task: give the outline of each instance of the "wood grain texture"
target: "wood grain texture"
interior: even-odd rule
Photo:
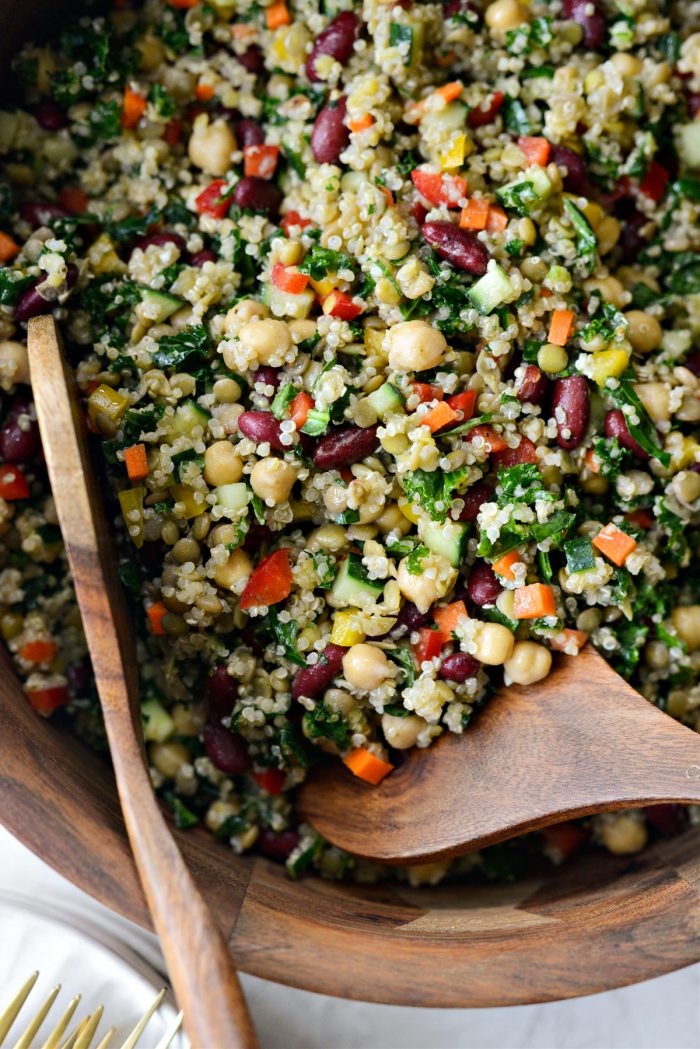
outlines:
[[[663,802],[700,803],[700,736],[660,711],[631,688],[590,646],[574,658],[562,656],[550,675],[536,686],[504,688],[492,698],[464,735],[445,734],[428,750],[415,749],[407,753],[403,763],[376,787],[366,785],[336,760],[306,782],[300,792],[301,811],[323,836],[345,850],[383,862],[422,862],[449,857],[572,817]]]
[[[255,1049],[257,1042],[229,950],[173,839],[153,792],[144,753],[139,703],[139,686],[130,615],[116,568],[111,530],[105,515],[97,475],[88,455],[84,419],[72,374],[66,367],[53,317],[45,316],[29,321],[28,345],[32,388],[47,466],[99,693],[121,805],[134,857],[168,966],[169,974],[192,1044],[200,1049],[220,1046],[229,1049]]]

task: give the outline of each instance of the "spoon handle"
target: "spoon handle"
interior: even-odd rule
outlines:
[[[256,1049],[257,1042],[232,959],[222,935],[191,876],[167,826],[152,789],[146,763],[141,728],[137,671],[132,634],[132,619],[116,569],[112,533],[105,516],[97,476],[87,448],[84,419],[72,373],[66,365],[54,321],[50,316],[30,320],[28,346],[33,392],[50,480],[93,666],[123,812],[133,853],[178,1002],[183,1010],[187,1032],[196,1049]]]

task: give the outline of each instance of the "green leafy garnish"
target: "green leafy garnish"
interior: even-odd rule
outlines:
[[[157,349],[152,356],[153,363],[157,368],[178,370],[191,369],[196,365],[209,360],[211,353],[211,341],[207,329],[202,325],[193,325],[172,336],[162,336]]]
[[[428,556],[430,552],[427,547],[420,545],[415,548],[411,553],[407,555],[407,568],[410,575],[421,575],[423,571],[422,563]]]
[[[633,422],[631,415],[624,411],[626,424],[630,434],[645,452],[666,467],[670,465],[670,455],[664,451],[659,443],[657,431],[633,386],[631,381],[622,378],[614,388],[606,385],[606,391],[616,405],[624,410],[625,408],[632,409],[632,415],[638,420]]]
[[[431,518],[442,523],[446,521],[455,493],[466,480],[469,472],[469,467],[461,467],[452,471],[437,470],[432,472],[417,470],[402,477],[401,482],[407,497],[412,502],[418,502]]]
[[[297,650],[296,643],[299,631],[299,625],[297,621],[281,622],[276,608],[272,605],[261,625],[262,630],[272,636],[276,643],[284,647],[287,659],[301,667],[307,667],[307,659]]]
[[[580,257],[588,260],[589,265],[594,265],[597,249],[597,238],[583,212],[567,196],[563,200],[565,210],[576,232],[577,251]]]
[[[350,745],[351,737],[351,731],[348,725],[340,713],[331,709],[326,703],[320,702],[311,710],[307,710],[303,717],[304,734],[311,740],[322,738],[330,740],[342,751],[347,750]]]
[[[354,271],[356,265],[353,259],[343,253],[331,249],[314,246],[298,266],[298,271],[316,280],[320,280],[329,273],[336,273],[342,269],[349,269]]]

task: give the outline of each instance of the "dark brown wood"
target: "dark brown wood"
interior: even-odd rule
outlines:
[[[375,787],[368,786],[335,761],[305,783],[299,795],[302,812],[321,834],[343,849],[386,863],[421,862],[449,857],[575,816],[669,801],[700,803],[700,736],[667,716],[634,691],[591,647],[574,657],[561,657],[548,678],[534,686],[504,688],[492,698],[464,735],[445,734],[428,750],[414,749],[406,754],[403,764]]]
[[[80,609],[102,707],[119,796],[134,857],[190,1039],[197,1048],[255,1049],[257,1042],[230,952],[174,841],[152,790],[144,751],[139,706],[139,687],[130,616],[116,569],[111,531],[103,509],[103,500],[87,447],[85,424],[72,373],[65,364],[54,319],[48,315],[29,321],[28,350],[33,393],[49,476]]]

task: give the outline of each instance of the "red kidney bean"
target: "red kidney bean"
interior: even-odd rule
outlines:
[[[235,123],[235,132],[237,141],[240,148],[264,144],[265,136],[262,128],[255,120],[247,118],[242,118]]]
[[[458,497],[464,501],[464,506],[460,513],[458,520],[463,522],[476,520],[482,504],[493,499],[493,490],[489,485],[482,481],[480,481],[468,488],[467,491]]]
[[[462,652],[456,652],[443,658],[438,677],[459,683],[462,683],[471,677],[475,677],[479,670],[480,663],[470,655]]]
[[[424,238],[440,257],[446,259],[457,268],[478,276],[483,275],[486,271],[490,253],[474,234],[446,221],[424,223],[421,231]]]
[[[266,828],[260,830],[256,843],[257,850],[263,855],[269,859],[280,862],[284,862],[297,846],[301,840],[299,831],[290,828],[278,833]]]
[[[33,112],[36,120],[43,129],[51,131],[59,130],[65,127],[68,121],[65,111],[52,99],[43,99],[35,108]]]
[[[252,45],[242,54],[234,55],[238,62],[249,72],[258,75],[262,73],[264,69],[264,59],[261,51],[256,45]]]
[[[67,668],[66,674],[70,691],[74,697],[80,697],[84,696],[89,686],[91,675],[91,667],[88,661],[78,664],[73,664]]]
[[[272,534],[268,526],[254,522],[249,528],[244,540],[243,545],[244,549],[249,553],[257,555],[260,551],[263,545],[268,543]],[[246,642],[252,649],[254,645],[254,637],[250,638],[246,637]],[[258,648],[258,650],[262,655],[262,650]]]
[[[641,233],[641,229],[650,222],[648,217],[635,208],[627,215],[622,223],[622,230],[619,245],[621,256],[621,261],[627,264],[632,264],[636,262],[638,254],[645,246],[646,240]]]
[[[338,430],[322,438],[318,443],[313,453],[313,460],[316,466],[323,470],[330,470],[355,463],[371,453],[375,449],[377,442],[377,426],[363,429],[353,425]]]
[[[695,376],[700,376],[700,350],[696,350],[691,352],[683,363],[683,366],[690,370]]]
[[[281,441],[281,432],[280,423],[271,412],[263,411],[246,411],[239,416],[238,425],[240,432],[258,444],[269,443],[271,447],[279,451],[288,450],[289,446],[284,445]]]
[[[39,294],[35,287],[29,287],[21,296],[14,308],[14,319],[19,322],[26,322],[32,317],[50,313],[56,304],[55,302],[51,302]]]
[[[537,367],[533,365],[527,365],[524,377],[517,392],[517,396],[521,403],[527,403],[539,406],[544,402],[548,392],[549,382],[545,374]]]
[[[409,633],[420,628],[431,619],[431,612],[421,613],[415,605],[411,602],[407,600],[402,606],[399,611],[396,622],[389,633],[394,636],[400,632],[402,634]]]
[[[344,121],[346,113],[346,97],[342,97],[335,102],[330,103],[323,107],[316,118],[311,135],[311,146],[314,159],[319,163],[337,164],[339,160],[340,155],[349,143],[349,130]]]
[[[205,692],[205,701],[208,717],[215,722],[231,715],[238,695],[238,684],[228,672],[225,665],[219,664],[214,669],[207,680]]]
[[[467,593],[470,601],[479,607],[493,605],[503,589],[491,567],[486,561],[477,561],[470,572],[467,582]]]
[[[608,412],[605,418],[604,425],[604,432],[607,437],[616,438],[622,446],[630,451],[638,458],[644,461],[648,461],[650,457],[631,435],[623,412],[619,409],[615,409]]]
[[[316,60],[321,56],[328,55],[344,66],[352,56],[353,46],[360,29],[360,23],[356,15],[350,11],[344,11],[337,15],[319,35],[315,41],[306,63],[306,72],[310,81],[317,82],[322,79],[316,74],[315,67]]]
[[[150,246],[163,246],[167,244],[172,244],[177,247],[181,255],[184,255],[186,251],[186,242],[182,236],[174,232],[164,232],[151,234],[140,238],[136,241],[132,250],[139,248],[144,251]]]
[[[566,190],[578,194],[584,193],[588,186],[588,180],[585,162],[574,150],[562,145],[552,144],[550,151],[550,160],[560,167],[565,168],[567,172],[563,179],[563,183]]]
[[[197,267],[202,267],[207,261],[215,262],[217,259],[216,253],[210,249],[203,249],[192,254],[189,259],[190,265]]]
[[[700,111],[700,93],[696,92],[692,92],[687,94],[687,100],[689,115],[694,118]]]
[[[247,770],[251,764],[246,744],[241,736],[231,733],[230,730],[219,724],[209,722],[204,726],[203,739],[206,754],[218,770],[230,775],[241,774]]]
[[[23,407],[16,409],[12,408],[8,417],[0,431],[0,456],[5,462],[16,463],[30,462],[34,458],[39,447],[40,439],[38,425],[34,419],[30,421],[27,430],[21,427],[17,417],[25,412],[26,406],[26,401]]]
[[[19,210],[20,216],[31,225],[34,229],[46,225],[54,220],[68,217],[68,212],[63,208],[58,205],[47,202],[26,202],[20,205]]]
[[[583,41],[586,47],[592,50],[597,50],[605,40],[607,26],[605,17],[598,5],[597,0],[564,0],[563,7],[563,13],[564,17],[573,21],[580,25],[584,32]]]
[[[233,195],[234,202],[241,208],[265,213],[274,216],[278,213],[282,198],[282,194],[275,184],[257,176],[245,176],[236,185]]]
[[[275,389],[279,387],[280,378],[279,369],[269,366],[264,366],[257,369],[254,376],[254,384],[262,383],[267,386],[271,386]]]
[[[589,394],[587,380],[581,375],[573,375],[565,378],[557,379],[554,384],[552,403],[552,412],[557,424],[557,444],[567,450],[572,450],[579,446],[585,435],[589,419]]]
[[[644,813],[647,820],[655,829],[665,836],[676,834],[687,825],[687,811],[682,805],[671,803],[663,803],[646,807]]]
[[[467,120],[469,128],[477,128],[488,125],[494,122],[505,100],[505,94],[500,91],[495,91],[491,97],[488,106],[484,108],[480,105],[470,110]]]
[[[318,663],[300,670],[296,675],[292,683],[291,692],[293,699],[297,700],[302,696],[314,698],[327,689],[334,678],[341,672],[342,660],[348,649],[332,643],[326,646]]]

